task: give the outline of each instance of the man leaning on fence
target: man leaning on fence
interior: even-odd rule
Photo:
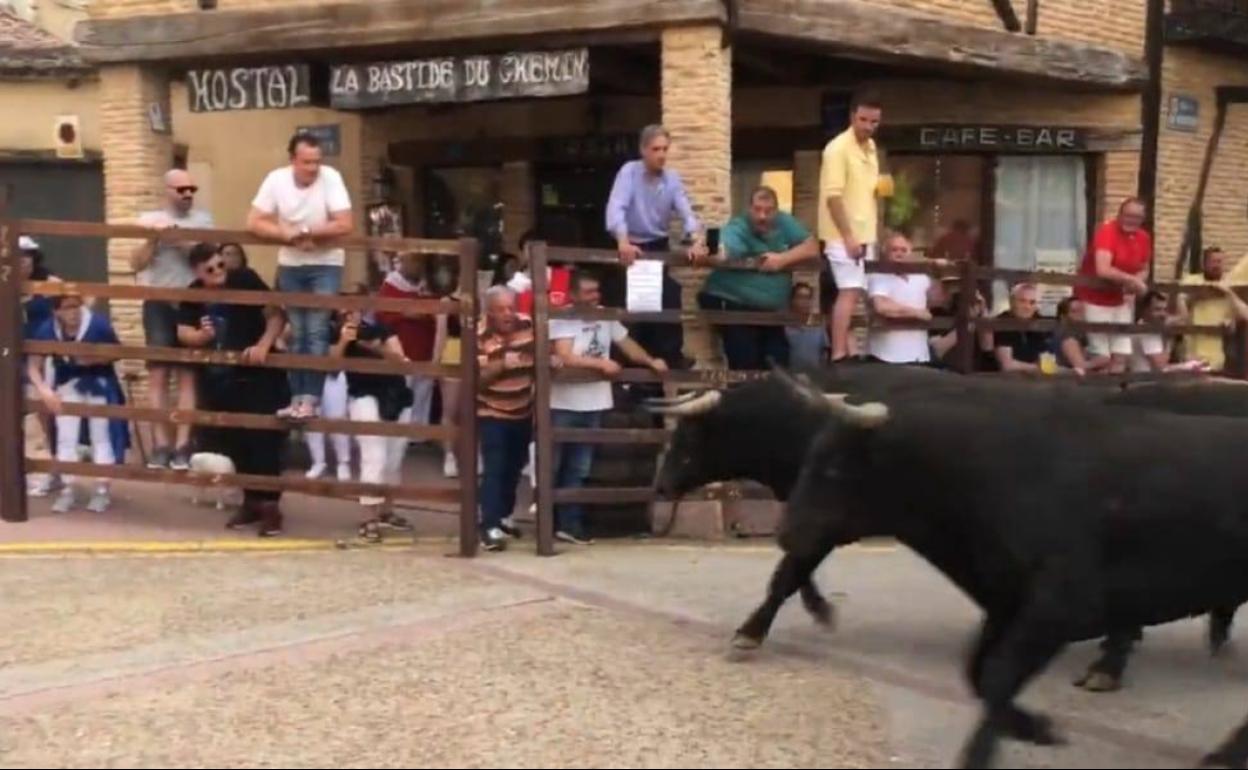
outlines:
[[[192,348],[239,352],[243,366],[205,365],[200,372],[203,408],[212,411],[270,415],[290,398],[285,370],[263,367],[284,326],[285,318],[279,307],[190,301],[181,303],[177,330],[180,344]],[[287,434],[286,430],[253,430],[225,427],[213,427],[203,430],[203,450],[230,458],[238,474],[279,477],[282,469],[282,452]],[[196,279],[189,288],[218,289],[267,292],[271,289],[250,267],[227,271],[226,263],[215,244],[201,243],[191,249],[190,260]],[[233,530],[257,524],[260,537],[274,537],[282,532],[279,491],[245,489],[243,507],[226,525]]]
[[[665,361],[650,355],[630,337],[620,321],[553,319],[550,323],[550,336],[555,354],[565,367],[591,370],[607,378],[588,382],[560,382],[552,385],[550,400],[553,427],[558,428],[596,429],[602,427],[602,416],[613,408],[612,385],[608,380],[621,372],[621,366],[611,358],[611,347],[614,342],[629,360],[661,374],[668,370]],[[555,487],[562,489],[582,487],[591,470],[594,444],[569,442],[556,445],[554,456]],[[591,544],[585,530],[583,510],[579,504],[560,504],[555,507],[556,539],[575,544]],[[582,310],[598,308],[600,304],[600,288],[598,279],[590,273],[578,271],[571,277],[571,298],[574,307]]]
[[[640,134],[641,159],[627,162],[618,171],[606,206],[606,228],[616,242],[621,264],[631,266],[644,252],[666,252],[670,250],[669,232],[670,222],[674,215],[680,216],[686,236],[693,240],[689,255],[691,260],[705,257],[706,251],[701,225],[693,210],[682,180],[678,174],[666,167],[670,140],[669,132],[660,125],[649,125]],[[639,323],[634,325],[634,336],[647,351],[665,360],[670,367],[678,368],[683,365],[683,331],[680,324]],[[665,267],[663,275],[662,308],[681,309],[681,288]]]
[[[515,508],[517,486],[528,458],[528,448],[532,435],[535,339],[532,319],[517,313],[515,293],[503,286],[493,286],[486,292],[485,317],[478,334],[478,358],[480,378],[477,400],[478,425],[482,463],[480,494],[482,546],[487,550],[496,551],[504,549],[508,536],[516,534],[505,530],[504,520],[510,517]]]
[[[1128,324],[1134,323],[1134,304],[1136,298],[1148,291],[1146,282],[1152,253],[1151,237],[1143,228],[1147,212],[1145,203],[1137,198],[1129,198],[1122,203],[1116,217],[1099,226],[1082,262],[1080,275],[1098,277],[1110,283],[1108,287],[1076,286],[1074,295],[1085,303],[1085,314],[1089,322]],[[1131,336],[1127,334],[1089,333],[1089,351],[1095,356],[1111,355],[1110,372],[1117,373],[1125,372],[1133,352]]]
[[[187,259],[189,244],[158,240],[155,236],[173,228],[212,228],[214,224],[211,213],[193,206],[198,189],[191,175],[185,170],[173,169],[164,175],[164,208],[140,214],[138,224],[152,229],[154,237],[137,245],[130,255],[130,263],[140,286],[180,289],[184,288],[195,278]],[[174,380],[177,393],[177,409],[184,410],[196,408],[194,374],[187,366],[153,361],[147,364],[149,379],[148,393],[153,409],[168,409],[170,377]],[[191,425],[182,421],[173,430],[168,424],[154,423],[152,427],[154,447],[148,467],[186,470],[189,466]],[[154,347],[177,347],[178,303],[161,300],[148,300],[143,303],[142,314],[145,344]]]
[[[699,305],[706,310],[751,312],[782,312],[787,308],[792,290],[791,271],[805,262],[819,258],[819,244],[795,217],[779,210],[777,193],[771,187],[761,186],[752,191],[748,213],[734,217],[722,230],[723,258],[713,254],[709,259],[719,264],[750,259],[759,259],[759,272],[739,270],[717,269],[709,276],[699,297]],[[789,363],[789,347],[784,327],[760,325],[724,325],[718,327],[729,370],[765,370],[772,364],[786,367]]]

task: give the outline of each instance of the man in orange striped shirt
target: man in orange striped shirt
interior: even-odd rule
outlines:
[[[480,368],[480,385],[477,397],[477,409],[483,466],[480,491],[482,543],[485,550],[496,551],[504,549],[508,533],[503,528],[503,520],[511,515],[515,507],[517,486],[528,457],[528,448],[532,435],[532,412],[534,397],[534,364],[535,341],[531,318],[517,313],[515,293],[504,286],[494,286],[487,292],[485,300],[485,321],[481,326],[478,339],[478,360]]]

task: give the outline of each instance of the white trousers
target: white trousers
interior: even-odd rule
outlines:
[[[434,387],[436,383],[436,379],[417,375],[408,377],[408,384],[413,396],[413,403],[409,420],[410,424],[428,425],[430,417]]]
[[[78,447],[81,425],[84,418],[76,415],[57,415],[56,420],[56,460],[63,462],[78,462]],[[93,464],[108,465],[116,464],[109,428],[109,419],[101,417],[87,418]],[[104,405],[108,402],[104,397],[82,394],[76,388],[77,380],[72,380],[56,388],[57,394],[64,403],[80,403]],[[77,479],[66,475],[65,480],[68,485]],[[107,480],[100,480],[99,488],[107,488]]]
[[[360,454],[360,481],[364,483],[385,484],[395,484],[399,483],[408,440],[402,437],[357,435],[356,439]],[[350,399],[349,410],[351,420],[361,422],[381,422],[377,398],[371,396]],[[364,505],[379,505],[385,502],[385,497],[362,496],[359,501]],[[411,422],[410,407],[402,412],[396,422],[401,424]]]
[[[346,373],[327,377],[324,384],[321,406],[322,416],[328,419],[345,419],[348,415],[348,403]],[[326,465],[326,435],[321,433],[310,432],[305,435],[313,464]],[[329,439],[333,445],[336,462],[340,464],[349,464],[351,459],[351,447],[350,436],[345,434],[330,434]]]

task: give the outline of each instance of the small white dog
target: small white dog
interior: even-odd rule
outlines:
[[[190,473],[211,476],[234,474],[236,470],[232,459],[227,456],[215,453],[201,452],[192,455],[190,459]],[[207,497],[215,496],[215,507],[219,512],[229,506],[235,507],[241,504],[241,490],[218,486],[213,487],[195,486],[192,495],[192,504],[196,505],[207,504]]]

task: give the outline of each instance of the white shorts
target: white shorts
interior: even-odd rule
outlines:
[[[1100,333],[1088,333],[1088,352],[1094,356],[1104,356],[1111,355],[1129,357],[1134,353],[1131,335]],[[1128,301],[1118,306],[1103,306],[1085,303],[1085,315],[1088,323],[1115,323],[1130,324],[1134,322],[1134,308]]]
[[[874,244],[867,244],[867,253],[865,258],[861,260],[851,259],[847,253],[843,242],[835,241],[827,245],[825,255],[829,262],[838,290],[855,289],[864,290],[867,285],[867,278],[865,268],[865,262],[875,259],[876,251]]]

